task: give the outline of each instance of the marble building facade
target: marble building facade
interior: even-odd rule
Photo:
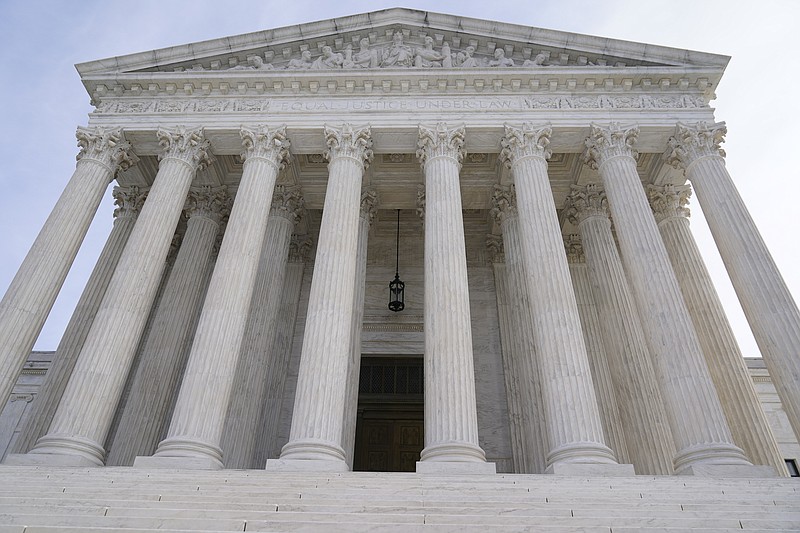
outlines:
[[[786,465],[689,227],[688,198],[697,195],[794,434],[800,435],[800,314],[725,168],[722,144],[726,130],[710,106],[728,57],[403,9],[394,9],[79,64],[78,70],[96,109],[77,133],[80,150],[72,178],[0,304],[0,394],[8,398],[110,180],[116,180],[114,226],[24,424],[10,442],[7,464],[205,469],[256,468],[279,471],[413,470],[424,473],[686,474],[748,476],[786,475]],[[406,294],[402,313],[386,308],[397,252]]]

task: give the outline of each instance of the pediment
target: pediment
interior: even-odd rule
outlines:
[[[730,58],[725,56],[483,20],[398,8],[217,39],[79,64],[76,68],[84,79],[112,74],[153,75],[160,73],[191,72],[202,75],[205,71],[216,76],[226,72],[237,75],[258,71],[265,73],[312,71],[383,69],[523,69],[530,70],[591,68],[702,67],[723,70]]]

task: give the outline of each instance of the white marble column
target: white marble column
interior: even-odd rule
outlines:
[[[48,370],[31,407],[26,423],[11,443],[11,453],[26,453],[34,446],[39,437],[46,434],[76,363],[80,352],[126,243],[132,231],[142,205],[146,197],[146,188],[132,187],[115,187],[113,193],[116,207],[112,229],[60,341],[52,365]]]
[[[203,139],[202,129],[190,130],[180,127],[171,130],[159,129],[157,135],[163,149],[159,170],[101,304],[47,435],[40,438],[34,448],[26,455],[10,456],[21,462],[81,466],[102,466],[105,453],[103,447],[140,337],[157,291],[163,267],[188,190],[198,168],[211,163],[208,153],[209,143]]]
[[[587,352],[594,388],[598,403],[606,443],[614,453],[618,461],[624,463],[631,463],[629,449],[625,435],[629,429],[623,425],[614,385],[602,334],[602,328],[598,309],[595,302],[589,277],[589,271],[579,235],[572,234],[564,237],[564,241],[570,274],[582,327],[583,337]]]
[[[425,176],[424,271],[425,280],[424,313],[425,346],[424,363],[425,388],[424,401],[425,444],[416,472],[456,472],[495,473],[495,463],[486,463],[485,454],[478,444],[477,413],[467,270],[459,174],[464,153],[464,127],[450,129],[440,122],[434,129],[419,126],[418,156]]]
[[[312,281],[289,440],[283,448],[279,459],[267,461],[267,470],[289,470],[344,471],[348,469],[345,452],[342,447],[348,366],[351,356],[351,343],[358,240],[359,205],[363,175],[373,156],[370,127],[354,128],[347,124],[340,129],[325,127],[325,137],[328,148],[329,173]]]
[[[276,331],[270,350],[272,354],[267,378],[265,398],[257,428],[257,442],[254,452],[253,464],[259,468],[263,468],[268,458],[279,456],[280,450],[278,443],[278,434],[288,371],[304,273],[312,243],[309,235],[293,235],[289,247],[288,262],[284,279]]]
[[[128,168],[135,159],[120,129],[90,128],[79,127],[76,134],[80,149],[76,169],[0,302],[0,401],[4,405],[41,330],[92,221],[106,189],[118,170]]]
[[[562,236],[547,172],[547,161],[551,152],[549,148],[550,127],[535,128],[528,124],[520,128],[506,126],[501,157],[510,166],[516,189],[524,267],[531,310],[536,354],[542,354],[539,361],[542,391],[546,414],[549,453],[547,458],[548,472],[571,473],[583,468],[579,463],[596,465],[616,465],[617,461],[605,442],[580,321],[564,249]]]
[[[593,295],[601,321],[600,337],[604,345],[625,432],[629,456],[638,474],[668,475],[673,473],[672,460],[675,452],[670,429],[667,422],[645,338],[611,230],[605,193],[600,185],[592,184],[584,187],[574,186],[566,205],[566,215],[579,228]]]
[[[511,308],[510,318],[510,349],[513,367],[513,383],[517,384],[516,391],[520,405],[521,441],[523,448],[523,459],[521,473],[544,473],[547,467],[546,460],[548,439],[539,368],[533,335],[530,302],[523,262],[523,253],[521,247],[518,213],[514,185],[503,187],[497,186],[493,195],[493,203],[492,214],[500,225],[503,235],[503,241],[506,263],[506,274],[509,304]]]
[[[185,366],[205,288],[206,275],[221,222],[229,210],[229,201],[225,187],[213,188],[206,186],[190,190],[184,211],[188,220],[184,236],[154,315],[150,329],[144,340],[139,361],[113,442],[108,451],[106,464],[110,466],[130,466],[138,455],[152,455],[167,422],[171,402]]]
[[[785,463],[762,408],[740,349],[689,226],[689,210],[687,206],[692,189],[688,186],[667,186],[662,187],[650,186],[648,190],[650,203],[696,331],[735,443],[742,448],[753,464],[773,466],[781,475],[787,475]]]
[[[366,274],[367,248],[370,228],[377,209],[378,199],[377,193],[371,189],[362,191],[358,231],[358,237],[352,331],[351,336],[351,357],[348,366],[346,401],[342,442],[348,466],[352,470],[355,441],[361,357],[361,338],[363,322]]]
[[[241,128],[243,171],[218,256],[205,298],[167,436],[159,445],[153,457],[136,457],[134,467],[220,469],[223,465],[220,442],[237,363],[239,356],[261,252],[275,183],[279,172],[289,157],[285,127],[271,130],[265,126],[258,126],[253,129]]]
[[[258,432],[257,427],[263,407],[271,372],[276,371],[272,359],[277,355],[270,350],[275,336],[292,232],[304,210],[303,198],[299,186],[276,185],[274,192],[260,259],[243,341],[225,421],[221,444],[226,468],[240,469],[263,468],[263,464],[258,465],[253,462]]]
[[[514,314],[510,300],[510,293],[502,236],[489,234],[487,238],[487,247],[489,251],[489,260],[492,265],[494,278],[497,304],[505,389],[506,393],[511,442],[512,462],[513,473],[528,473],[529,469],[526,451],[527,446],[526,441],[525,426],[530,423],[526,420],[526,415],[521,405],[521,392],[518,365],[516,365],[514,343],[515,327],[512,323]]]
[[[616,229],[621,255],[642,323],[677,452],[673,462],[676,473],[703,473],[716,466],[750,466],[741,449],[734,445],[692,323],[637,172],[634,147],[638,134],[638,127],[623,129],[614,122],[608,127],[592,126],[590,135],[586,140],[585,161],[601,175]]]
[[[666,155],[668,162],[685,170],[686,176],[692,184],[718,249],[795,434],[800,440],[800,312],[725,166],[724,153],[720,148],[726,133],[725,123],[709,124],[701,122],[693,126],[678,124]]]

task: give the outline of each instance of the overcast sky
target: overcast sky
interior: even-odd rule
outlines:
[[[73,65],[91,60],[392,7],[406,7],[733,56],[714,100],[717,120],[727,121],[727,166],[795,297],[800,296],[800,254],[796,232],[798,221],[799,172],[792,156],[800,111],[797,97],[800,48],[795,28],[800,18],[800,2],[767,0],[744,2],[699,0],[635,1],[522,0],[406,2],[398,4],[377,0],[340,2],[199,0],[76,1],[0,0],[0,185],[0,294],[4,292],[75,167],[75,127],[86,124],[91,105]],[[35,349],[54,350],[111,227],[113,206],[109,190]],[[760,355],[696,202],[692,202],[692,226],[746,356]]]

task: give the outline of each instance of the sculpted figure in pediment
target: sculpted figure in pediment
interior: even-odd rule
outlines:
[[[494,59],[489,61],[488,66],[491,67],[512,67],[516,65],[513,59],[505,57],[505,51],[501,48],[497,48],[494,52]]]
[[[481,66],[479,61],[475,58],[473,56],[475,49],[473,46],[469,46],[461,53],[457,54],[456,60],[457,64],[455,65],[461,68],[477,68]]]
[[[311,57],[311,53],[308,49],[301,52],[301,58],[295,58],[290,60],[286,68],[289,70],[301,70],[310,69],[312,65]]]
[[[313,62],[310,68],[312,70],[335,69],[342,68],[342,66],[344,59],[342,54],[333,52],[331,46],[323,46],[322,51],[322,55]]]
[[[527,60],[523,63],[523,67],[538,67],[545,66],[544,64],[548,56],[541,52],[535,56],[533,60]]]
[[[360,50],[348,58],[347,50],[345,54],[344,68],[378,68],[378,54],[376,50],[369,50],[369,38],[362,38],[359,42]]]
[[[270,63],[266,63],[262,57],[258,56],[254,56],[248,59],[250,64],[241,65],[237,65],[228,69],[229,70],[274,70],[274,66]]]
[[[411,47],[404,44],[403,40],[404,38],[402,33],[398,31],[393,34],[393,42],[385,54],[380,66],[389,67],[408,67],[413,65],[414,57]]]
[[[441,67],[445,58],[443,53],[436,52],[433,48],[433,37],[427,36],[424,40],[424,46],[416,49],[416,53],[414,59],[414,66],[419,68],[426,67]],[[449,58],[449,53],[447,55]]]

